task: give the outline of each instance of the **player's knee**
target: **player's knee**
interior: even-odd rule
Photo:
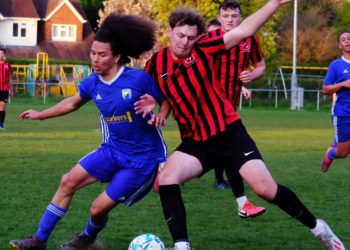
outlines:
[[[99,218],[104,215],[104,212],[102,208],[98,203],[95,202],[91,205],[90,210],[90,215],[92,219],[96,219]]]
[[[275,188],[271,185],[260,185],[253,189],[253,190],[258,196],[268,201],[272,201],[276,194],[276,188]]]
[[[338,150],[337,154],[337,158],[344,158],[348,156],[349,154],[350,149],[349,151],[349,149],[341,149],[343,150]]]
[[[69,173],[67,173],[63,175],[61,179],[60,185],[60,189],[65,191],[66,192],[74,192],[75,190],[75,186],[76,186],[74,182],[70,176]]]

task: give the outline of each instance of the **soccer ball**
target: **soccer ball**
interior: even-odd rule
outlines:
[[[165,250],[164,244],[163,243],[160,239],[160,238],[152,234],[147,233],[149,234],[144,234],[140,235],[133,239],[129,246],[128,250]]]

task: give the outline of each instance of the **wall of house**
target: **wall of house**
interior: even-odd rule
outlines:
[[[76,25],[77,34],[76,35],[76,41],[82,41],[83,39],[83,25],[77,17],[72,11],[65,3],[44,25],[44,38],[45,40],[52,41],[52,25],[55,24],[63,24]]]
[[[0,22],[0,45],[3,46],[36,46],[37,44],[37,20],[23,19],[13,18],[15,19],[7,19],[3,21]],[[13,24],[18,22],[19,26],[19,27],[23,24],[25,25],[26,29],[26,37],[13,37]]]

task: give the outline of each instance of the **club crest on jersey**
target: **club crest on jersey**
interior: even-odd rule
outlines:
[[[131,100],[132,98],[132,94],[131,89],[127,88],[129,89],[122,89],[122,96],[124,100]]]
[[[346,68],[343,72],[343,74],[345,74],[349,73],[349,72]]]
[[[184,65],[187,67],[193,64],[197,61],[197,59],[195,55],[191,54],[191,55],[187,57],[184,61]]]
[[[246,52],[250,52],[250,44],[247,43],[247,41],[244,41],[243,44],[243,51]]]

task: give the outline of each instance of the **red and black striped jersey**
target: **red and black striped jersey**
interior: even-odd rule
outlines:
[[[182,138],[190,138],[197,141],[204,141],[220,132],[225,131],[227,125],[239,119],[230,101],[224,94],[219,87],[214,72],[213,55],[222,52],[225,48],[224,42],[222,37],[216,37],[205,34],[198,38],[188,57],[184,59],[177,60],[173,59],[169,48],[162,49],[153,55],[147,62],[145,69],[154,79],[173,108],[173,116],[177,120]]]
[[[260,42],[257,36],[254,35],[244,40],[239,44],[221,55],[215,58],[215,68],[220,84],[224,91],[226,95],[231,101],[235,108],[238,106],[240,97],[241,89],[243,84],[240,80],[239,77],[242,71],[246,70],[248,68],[250,61],[254,64],[260,62],[264,59],[261,48]],[[224,32],[220,28],[215,30],[216,31],[210,34],[219,37],[223,36]]]
[[[10,88],[10,80],[12,73],[12,68],[10,63],[6,62],[0,62],[0,91],[8,91]]]

